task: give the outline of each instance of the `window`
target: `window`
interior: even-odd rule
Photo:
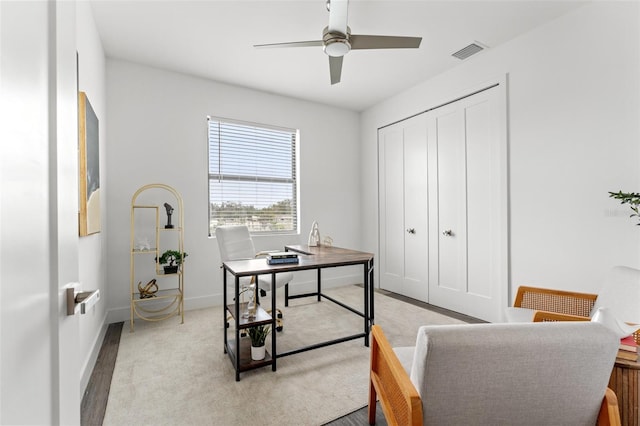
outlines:
[[[224,225],[240,224],[248,226],[251,233],[288,233],[297,232],[297,201],[296,152],[297,130],[285,129],[212,117],[208,117],[209,175],[209,235],[214,235],[216,227]]]

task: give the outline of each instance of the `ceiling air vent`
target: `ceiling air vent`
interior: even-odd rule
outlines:
[[[452,54],[456,58],[463,60],[485,49],[485,46],[477,42],[474,42]]]

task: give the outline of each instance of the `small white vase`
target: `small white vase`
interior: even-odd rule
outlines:
[[[251,359],[255,361],[257,361],[264,360],[266,355],[265,348],[264,344],[263,346],[257,347],[251,346]]]

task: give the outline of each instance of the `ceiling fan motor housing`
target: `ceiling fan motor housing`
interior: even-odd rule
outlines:
[[[347,35],[335,32],[329,32],[326,26],[323,31],[323,49],[325,53],[329,56],[334,57],[341,57],[348,53],[351,49],[351,45],[349,42],[350,28],[347,27]]]

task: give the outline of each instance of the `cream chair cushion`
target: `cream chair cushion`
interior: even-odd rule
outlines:
[[[509,307],[505,309],[505,315],[508,322],[513,323],[532,322],[536,310],[525,308],[513,307]]]

